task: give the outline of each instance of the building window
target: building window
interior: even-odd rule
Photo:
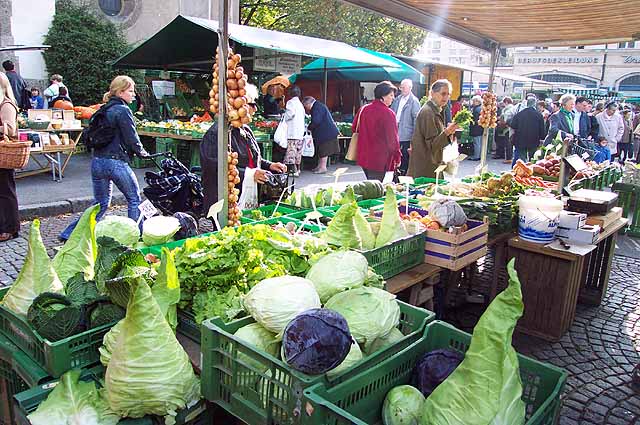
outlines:
[[[122,0],[99,0],[99,6],[102,12],[109,16],[116,16],[120,14],[122,10],[123,2]]]
[[[635,46],[635,41],[630,41],[628,42],[622,42],[618,44],[618,48],[624,49],[625,48],[634,48]]]
[[[583,85],[587,88],[597,88],[597,83],[592,80],[586,79],[579,76],[572,75],[568,74],[556,73],[550,74],[543,74],[529,75],[530,78],[543,80],[544,81],[556,83],[573,83]]]
[[[619,86],[619,91],[633,91],[635,92],[640,91],[640,74],[628,77],[620,81]]]

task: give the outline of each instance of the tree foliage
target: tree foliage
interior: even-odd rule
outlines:
[[[383,52],[411,55],[423,42],[427,32],[407,24],[366,11],[358,7],[335,0],[320,1],[316,0],[240,0],[240,15],[242,24],[326,39],[340,41],[353,45]]]
[[[74,3],[70,0],[57,0],[56,5],[56,12],[51,26],[45,38],[45,43],[52,47],[43,53],[47,69],[50,74],[56,73],[63,76],[65,85],[69,88],[74,104],[93,104],[101,101],[103,94],[107,91],[111,80],[120,73],[111,67],[111,63],[127,51],[128,45],[124,36],[121,32],[113,23],[99,18],[91,13],[86,5]]]

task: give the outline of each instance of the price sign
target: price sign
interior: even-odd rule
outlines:
[[[399,176],[398,178],[400,183],[403,184],[409,185],[414,184],[414,180],[413,177],[409,176]]]
[[[456,158],[457,159],[455,160],[460,162],[467,158],[467,155],[465,154],[461,154]]]
[[[211,205],[207,214],[207,217],[213,219],[216,226],[219,231],[221,228],[218,218],[218,214],[222,211],[224,204],[224,199],[221,199],[215,203]]]
[[[312,211],[307,214],[306,213],[305,219],[310,221],[313,220],[317,220],[322,217],[322,215],[319,211],[315,210],[317,211]]]
[[[280,195],[275,207],[271,215],[271,217],[273,217],[277,211],[280,205],[285,194],[289,194],[289,191],[294,188],[295,183],[292,183],[292,184],[285,188]]]
[[[435,169],[435,173],[438,174],[442,173],[446,168],[446,165],[444,164],[439,166]]]
[[[155,207],[149,200],[145,200],[145,201],[141,203],[138,207],[138,208],[140,212],[140,216],[138,220],[138,224],[143,218],[147,219],[152,217],[158,213],[158,211]]]
[[[347,167],[344,167],[336,169],[333,175],[335,177],[334,182],[334,191],[336,186],[341,175],[343,175],[348,169]],[[333,206],[333,198],[334,200],[333,194],[331,198],[330,206]]]
[[[399,176],[398,178],[400,183],[404,185],[405,185],[405,214],[409,215],[408,214],[410,190],[410,185],[414,183],[414,181],[413,177],[409,176]]]

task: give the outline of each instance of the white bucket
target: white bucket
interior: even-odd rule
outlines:
[[[519,211],[519,221],[518,232],[520,237],[525,240],[538,243],[548,243],[553,241],[559,222],[560,214],[563,209],[563,202],[559,200],[549,198],[530,196],[521,196],[518,201]]]

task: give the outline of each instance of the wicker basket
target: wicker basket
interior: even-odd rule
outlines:
[[[0,168],[5,169],[23,169],[27,164],[29,159],[30,147],[32,143],[31,141],[4,141],[0,140]]]

